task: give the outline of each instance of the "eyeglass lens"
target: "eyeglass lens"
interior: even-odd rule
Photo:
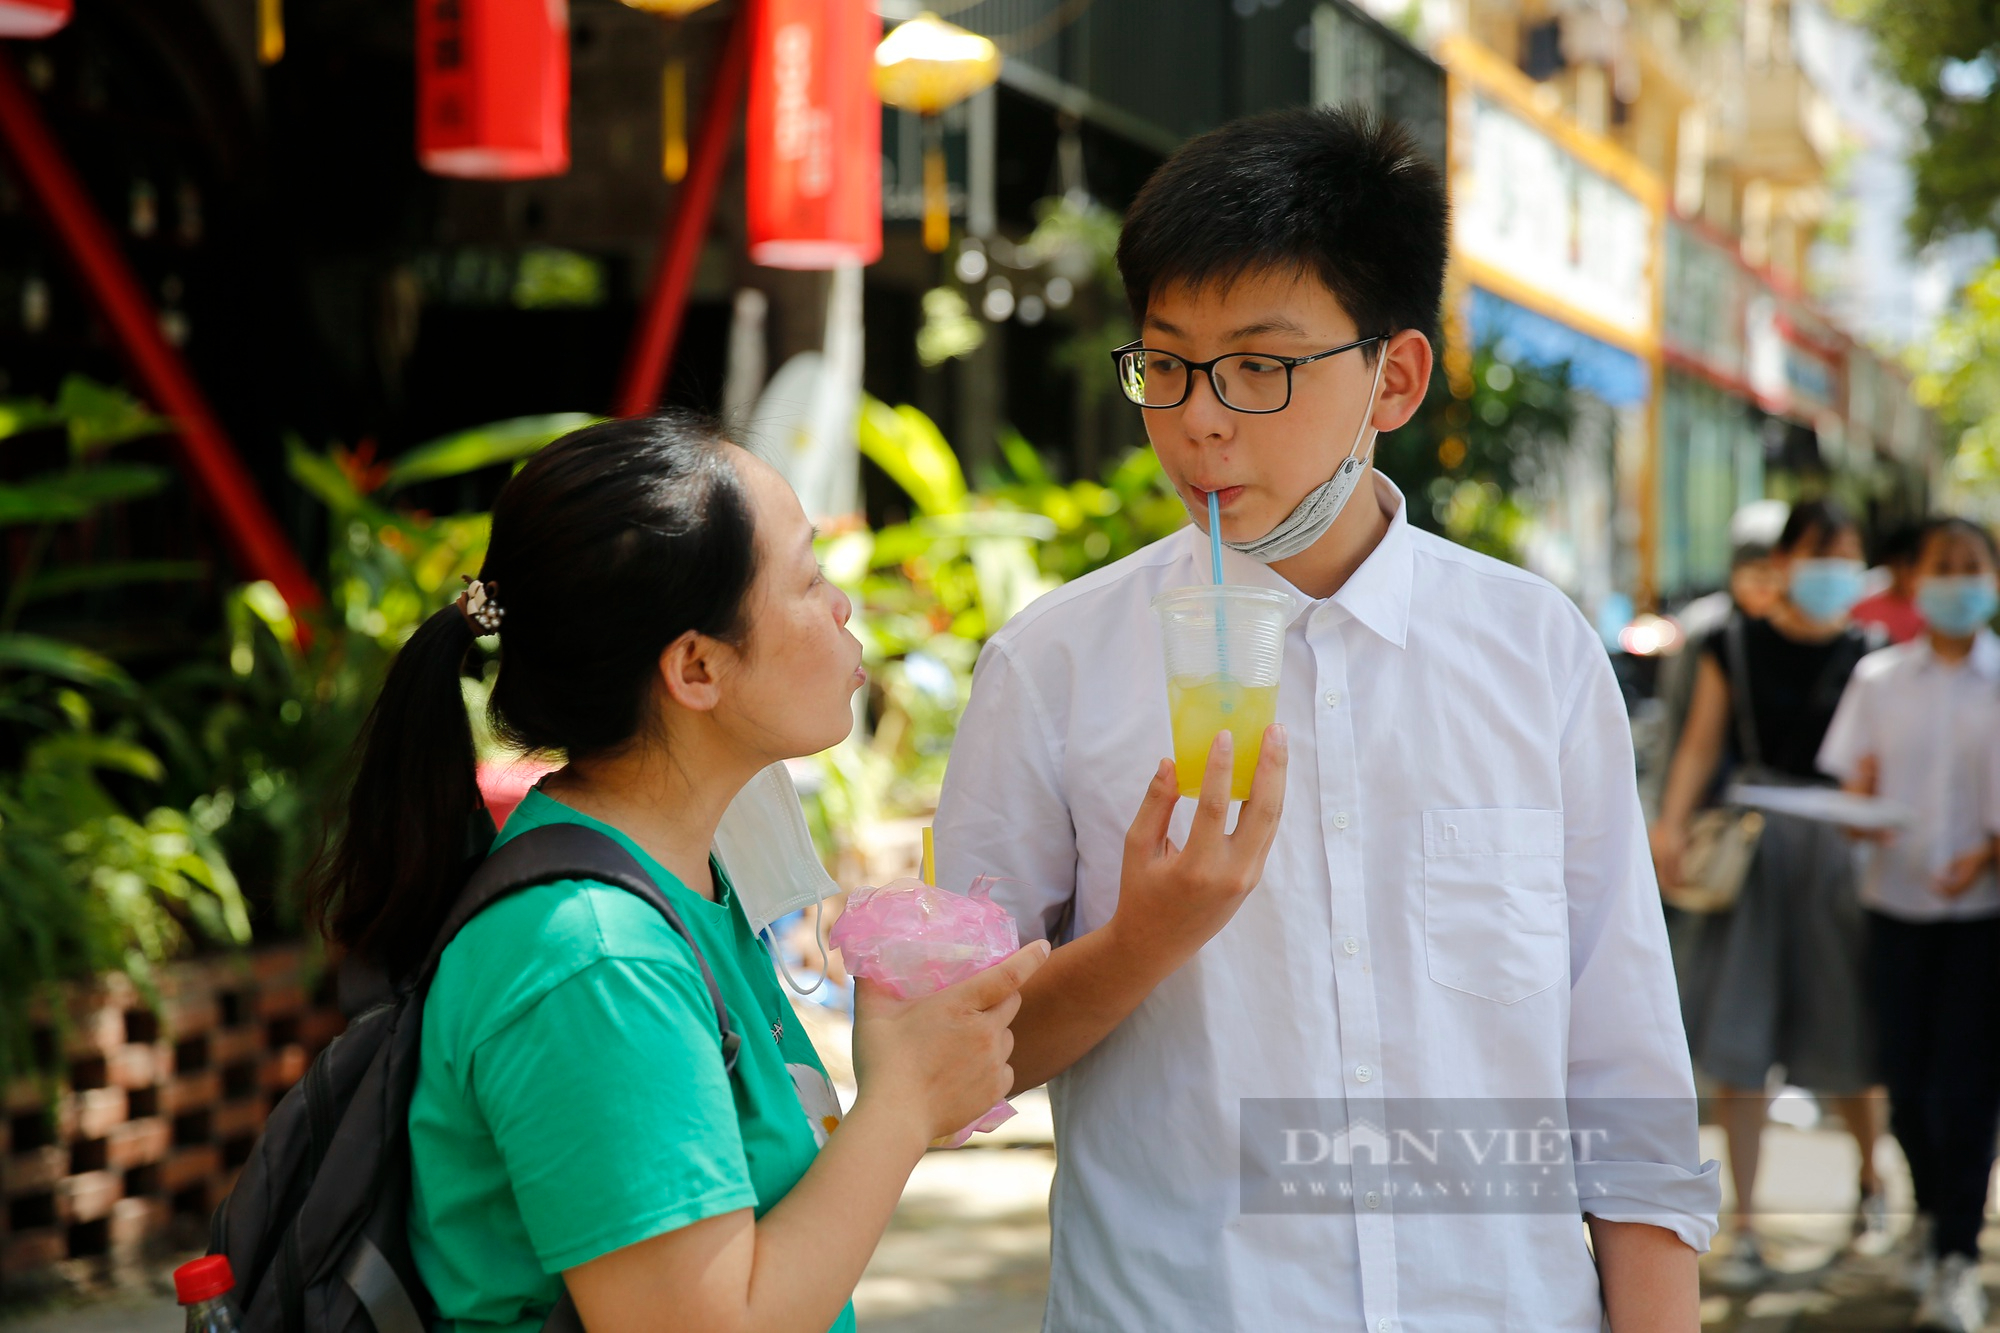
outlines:
[[[1283,362],[1253,354],[1238,354],[1219,359],[1210,371],[1214,391],[1224,404],[1237,410],[1249,412],[1275,411],[1286,406],[1289,396],[1288,369]],[[1190,371],[1185,361],[1168,354],[1142,349],[1123,354],[1119,366],[1121,387],[1132,402],[1149,407],[1172,407],[1185,400],[1190,390]]]

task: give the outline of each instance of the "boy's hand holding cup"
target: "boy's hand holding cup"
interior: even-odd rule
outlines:
[[[1219,733],[1210,749],[1186,846],[1175,847],[1168,834],[1181,786],[1173,760],[1162,760],[1126,837],[1118,907],[1104,929],[1117,932],[1121,947],[1169,972],[1196,952],[1225,925],[1261,878],[1283,808],[1288,752],[1284,727],[1274,723],[1264,729],[1248,797],[1241,807],[1233,833],[1225,829],[1237,748],[1229,731]]]

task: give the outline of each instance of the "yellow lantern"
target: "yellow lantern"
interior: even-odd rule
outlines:
[[[949,241],[949,225],[946,172],[938,113],[991,86],[999,76],[1002,56],[993,41],[925,13],[894,28],[876,48],[874,84],[883,103],[923,117],[925,134],[923,244],[933,253],[943,252]]]
[[[282,0],[259,0],[256,7],[258,56],[259,63],[267,66],[276,64],[282,59],[285,47],[285,39]]]
[[[668,61],[662,75],[662,175],[670,183],[677,183],[685,177],[688,169],[688,148],[686,136],[686,65],[683,57],[675,56]],[[680,19],[710,4],[715,0],[622,0],[628,7],[672,19]]]

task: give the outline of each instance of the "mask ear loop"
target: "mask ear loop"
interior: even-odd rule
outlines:
[[[810,997],[819,991],[826,983],[830,967],[826,946],[822,920],[824,899],[819,899],[814,903],[815,939],[821,962],[820,975],[810,988],[801,987],[792,974],[786,961],[782,948],[768,949],[787,985],[796,994],[802,997]]]
[[[1386,338],[1376,349],[1376,368],[1371,384],[1371,391],[1349,458],[1363,457],[1361,446],[1364,435],[1370,437],[1366,456],[1372,458],[1375,445],[1379,440],[1379,432],[1372,430],[1370,424],[1379,394],[1380,383],[1387,356]]]

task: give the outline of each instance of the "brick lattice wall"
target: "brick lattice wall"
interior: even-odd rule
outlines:
[[[232,1184],[271,1108],[344,1024],[320,987],[309,993],[310,965],[300,946],[279,946],[236,957],[182,963],[163,969],[157,1013],[124,977],[113,977],[69,995],[70,1029],[61,1043],[52,1115],[49,1084],[24,1079],[6,1089],[0,1128],[0,1289],[24,1288],[54,1280],[91,1281],[168,1244],[201,1249],[209,1215]],[[51,1052],[58,1040],[53,1025],[37,1035]]]

